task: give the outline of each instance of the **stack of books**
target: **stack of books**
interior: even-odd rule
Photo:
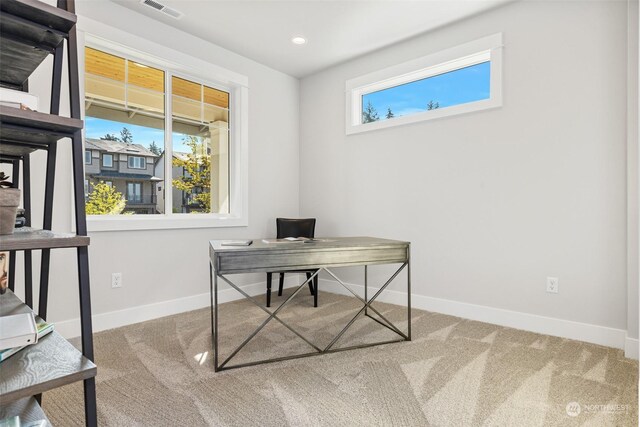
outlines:
[[[54,324],[45,322],[45,321],[38,317],[35,318],[37,339],[27,345],[18,346],[4,349],[0,351],[0,362],[1,362],[28,346],[38,341],[43,337],[50,333],[54,330]]]
[[[0,427],[44,427],[48,425],[46,420],[30,421],[21,421],[19,416],[15,416],[1,420],[0,421]]]
[[[0,88],[0,106],[6,106],[16,108],[23,110],[38,111],[38,97],[28,93],[6,88]]]

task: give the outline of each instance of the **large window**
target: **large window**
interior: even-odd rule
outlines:
[[[189,80],[173,76],[172,81],[172,126],[173,130],[172,145],[173,156],[172,163],[173,212],[178,213],[229,213],[229,127],[229,93]]]
[[[87,151],[100,152],[102,161],[85,164],[85,175],[90,191],[87,198],[87,211],[94,215],[145,214],[154,215],[193,214],[197,213],[226,214],[230,213],[230,95],[227,89],[184,76],[150,62],[130,59],[126,55],[85,47],[85,142]]]
[[[346,133],[350,134],[485,109],[501,105],[501,35],[497,34],[469,43],[347,81],[347,116]]]

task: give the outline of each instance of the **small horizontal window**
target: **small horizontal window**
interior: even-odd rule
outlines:
[[[347,81],[347,110],[346,133],[350,134],[485,109],[501,106],[501,54],[502,40],[501,33],[488,37],[360,77]]]

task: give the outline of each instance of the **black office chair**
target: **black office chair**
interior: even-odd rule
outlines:
[[[288,237],[301,237],[314,238],[316,218],[297,219],[276,218],[277,232],[277,238],[282,239]],[[314,307],[318,307],[318,275],[313,280],[308,283],[311,293],[314,297]],[[272,277],[273,271],[267,274],[267,283],[266,306],[270,308],[271,298],[271,289]],[[280,272],[278,294],[278,296],[282,296],[284,281],[284,276],[285,272]],[[302,272],[306,273],[307,280],[318,270],[303,270],[287,271],[290,273],[297,273]]]

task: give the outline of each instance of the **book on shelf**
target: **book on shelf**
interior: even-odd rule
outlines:
[[[37,329],[34,314],[30,312],[3,316],[0,316],[0,350],[29,345],[33,344],[37,342]]]
[[[38,97],[29,93],[21,91],[5,88],[0,88],[0,105],[26,110],[37,111],[38,109]]]
[[[46,322],[42,319],[36,316],[37,334],[37,340],[39,340],[54,330],[54,324]],[[20,346],[2,350],[0,352],[0,362],[1,362],[28,346]]]

